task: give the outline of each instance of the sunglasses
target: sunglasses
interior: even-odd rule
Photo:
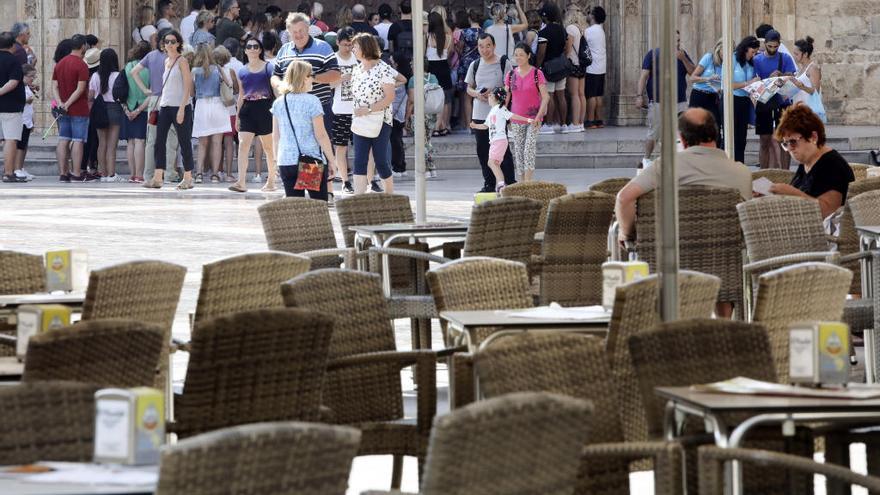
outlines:
[[[803,137],[798,137],[780,141],[781,145],[784,150],[788,151],[788,150],[796,148],[798,144],[798,142],[804,139]]]
[[[167,39],[163,40],[164,44],[167,45],[177,45],[178,43],[178,41],[177,40],[172,38],[173,39]]]
[[[247,49],[260,49],[260,46],[257,44],[248,44],[244,47]]]

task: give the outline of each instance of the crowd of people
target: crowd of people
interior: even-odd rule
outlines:
[[[264,191],[277,190],[279,179],[287,193],[332,200],[335,188],[345,195],[394,190],[394,182],[408,177],[402,137],[413,134],[414,99],[424,98],[427,178],[438,177],[432,141],[458,131],[473,133],[483,176],[482,192],[497,192],[510,183],[533,180],[538,136],[545,134],[573,134],[604,127],[603,99],[607,64],[604,8],[597,6],[583,10],[573,3],[564,10],[548,0],[537,10],[523,11],[519,0],[453,12],[437,5],[423,15],[425,95],[414,94],[412,8],[409,0],[382,5],[372,14],[361,4],[342,7],[332,28],[324,20],[320,2],[306,3],[290,14],[273,5],[258,13],[242,9],[237,0],[192,0],[192,11],[180,20],[174,0],[159,0],[157,7],[141,6],[130,38],[134,46],[122,59],[113,48],[102,48],[97,36],[77,34],[59,43],[55,53],[50,98],[58,128],[57,156],[60,182],[127,181],[158,189],[169,181],[186,190],[201,182],[228,183],[230,192],[247,192],[249,183],[261,183]],[[734,156],[742,162],[748,125],[753,125],[761,141],[761,167],[788,167],[788,156],[772,136],[783,110],[793,102],[804,102],[821,116],[821,68],[812,61],[813,38],[798,40],[790,53],[773,27],[765,25],[739,43],[734,53]],[[0,122],[5,147],[4,183],[29,180],[23,165],[33,118],[33,99],[40,96],[27,24],[19,23],[0,37]],[[725,58],[719,43],[695,63],[684,49],[678,48],[678,111],[691,107],[705,108],[720,125],[723,119],[721,75]],[[649,164],[659,135],[659,93],[656,89],[659,47],[644,55],[637,105],[647,110],[649,127],[643,165]],[[801,89],[792,102],[777,97],[754,106],[746,88],[755,81],[778,76]],[[116,173],[118,140],[127,141],[128,180]],[[313,69],[305,82],[289,75],[293,62],[303,62]],[[321,186],[303,172],[321,175]],[[248,178],[252,157],[256,166]]]

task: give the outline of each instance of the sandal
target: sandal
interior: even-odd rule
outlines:
[[[431,137],[438,137],[442,136],[441,131],[438,131],[436,130],[431,133]]]
[[[210,182],[213,183],[220,183],[221,181],[220,177],[216,174],[212,174],[210,177]]]
[[[142,187],[154,189],[158,189],[162,188],[163,184],[163,181],[159,180],[158,182],[155,178],[151,180],[151,181],[143,183]]]
[[[184,190],[193,189],[193,184],[192,179],[183,179],[178,183],[177,188],[179,190]]]
[[[244,187],[242,187],[236,183],[235,183],[228,187],[228,190],[235,192],[242,193],[246,193],[247,189]]]
[[[452,132],[448,129],[443,129],[442,131],[438,131],[440,132],[439,136],[446,136],[450,134]]]
[[[262,192],[273,192],[278,190],[278,189],[275,183],[271,183],[267,182],[261,189]]]

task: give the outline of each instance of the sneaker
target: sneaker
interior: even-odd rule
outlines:
[[[573,124],[571,125],[567,125],[563,126],[562,130],[562,134],[568,134],[581,132],[579,126]]]
[[[552,126],[554,133],[561,133],[563,129],[564,126],[561,126],[557,124]]]
[[[505,182],[502,181],[497,183],[495,188],[495,192],[500,195],[502,190],[506,187],[506,186]]]
[[[77,176],[70,174],[68,174],[69,179],[68,180],[69,182],[74,183],[82,183],[89,182],[85,173],[80,174],[82,175]]]
[[[7,183],[21,183],[26,182],[26,179],[19,177],[14,174],[9,174],[11,175],[3,175],[2,180],[2,182]]]
[[[335,204],[335,200],[334,193],[330,192],[328,192],[328,196],[327,203],[328,201],[328,206],[331,206]]]
[[[403,177],[403,174],[400,172],[393,172],[393,174],[392,174],[395,179],[399,179]]]
[[[332,180],[333,183],[342,183],[343,181],[343,179],[342,178],[338,176],[334,176]]]
[[[263,181],[261,174],[256,174],[252,177],[251,182],[254,183],[262,183]]]
[[[350,181],[344,181],[343,189],[342,190],[343,194],[354,194],[354,192],[352,184]]]
[[[69,173],[65,173],[67,174],[61,174],[59,177],[59,182],[66,183],[70,183],[71,181],[71,177]]]
[[[426,178],[436,179],[438,176],[436,169],[431,169],[427,171],[426,172]]]
[[[104,183],[109,182],[109,177],[106,177],[102,176],[96,181],[99,182]]]
[[[138,177],[133,175],[129,178],[128,182],[131,183],[138,183]]]
[[[376,193],[380,193],[384,192],[384,191],[381,185],[378,180],[372,180],[371,183],[371,191]]]
[[[199,184],[203,183],[203,175],[202,173],[198,173],[196,174],[195,175],[194,182]]]
[[[103,182],[114,183],[126,182],[124,178],[118,174],[114,174],[113,176],[110,176],[102,179]]]
[[[539,131],[539,134],[554,134],[555,132],[552,126],[545,124],[543,125],[542,125]]]
[[[220,175],[216,174],[212,174],[210,178],[210,182],[216,184],[216,183],[220,183],[222,180]]]
[[[231,174],[227,174],[229,175],[226,175],[225,180],[228,183],[236,183],[238,182],[237,177]]]
[[[641,161],[641,167],[639,167],[643,169],[646,168],[652,164],[654,162],[648,158],[643,158]]]
[[[98,172],[85,172],[81,174],[83,178],[83,182],[102,182],[103,176]]]
[[[14,175],[25,180],[26,181],[31,181],[35,179],[35,176],[22,169],[18,169],[20,170],[15,170]]]
[[[871,150],[869,153],[874,164],[880,166],[880,152],[877,151],[879,150]]]
[[[605,126],[603,121],[601,120],[596,120],[598,121],[594,121],[595,128],[604,128]]]

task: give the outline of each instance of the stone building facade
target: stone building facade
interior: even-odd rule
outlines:
[[[814,58],[823,68],[824,99],[831,123],[855,125],[877,125],[880,106],[880,13],[877,0],[729,0],[735,2],[737,39],[752,32],[757,25],[765,22],[773,24],[782,34],[786,44],[791,47],[795,39],[810,35],[816,40]],[[54,46],[62,39],[74,33],[95,33],[102,39],[104,47],[116,48],[122,58],[129,45],[133,16],[139,5],[153,0],[0,0],[0,16],[9,26],[17,19],[31,24],[33,46],[37,54],[41,81],[46,88],[50,86]],[[611,122],[620,125],[635,125],[643,123],[644,115],[633,103],[642,59],[647,50],[656,44],[659,0],[574,0],[564,4],[602,5],[608,14],[605,27],[608,38],[608,73],[606,81],[606,104]],[[683,47],[696,59],[711,49],[721,34],[721,0],[676,0]],[[259,11],[271,3],[284,9],[295,10],[301,0],[240,0],[241,4]],[[451,11],[485,5],[482,0],[425,0],[427,6],[442,4]],[[347,0],[324,0],[325,18],[331,25],[338,7],[354,3]],[[361,0],[368,10],[374,11],[383,0]],[[189,0],[180,0],[178,11],[186,16]],[[524,8],[537,8],[539,0],[523,0]],[[38,113],[45,118],[46,102],[38,106]],[[384,0],[396,9],[397,0]]]

